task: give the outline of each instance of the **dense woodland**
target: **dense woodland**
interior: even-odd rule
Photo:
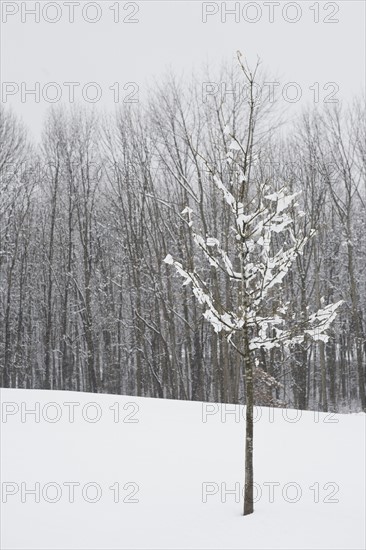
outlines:
[[[187,267],[198,266],[229,305],[237,300],[233,287],[201,258],[181,210],[190,206],[195,224],[203,235],[215,234],[225,245],[231,230],[229,216],[215,192],[211,177],[216,173],[229,188],[237,183],[227,156],[240,153],[228,149],[233,137],[245,148],[250,176],[246,184],[253,189],[267,181],[276,187],[302,192],[298,199],[303,213],[293,233],[316,228],[316,235],[306,245],[293,270],[284,280],[281,291],[289,305],[287,312],[290,318],[301,318],[324,304],[343,299],[327,343],[307,340],[288,349],[276,349],[261,356],[256,375],[256,404],[336,411],[366,410],[365,393],[366,333],[366,125],[362,97],[349,104],[314,104],[290,122],[281,107],[259,95],[237,94],[202,96],[202,79],[181,82],[172,77],[151,91],[145,104],[125,105],[109,116],[79,107],[50,109],[40,144],[32,144],[22,123],[7,107],[0,110],[0,380],[2,387],[61,389],[234,403],[244,403],[243,361],[221,333],[213,332],[191,292],[163,261],[168,253],[176,254]],[[235,70],[225,70],[215,81],[226,82],[232,90],[241,75]],[[248,140],[247,118],[252,106],[254,137]]]

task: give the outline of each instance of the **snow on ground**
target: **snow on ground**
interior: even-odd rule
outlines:
[[[1,548],[34,550],[73,549],[286,549],[362,549],[365,544],[365,414],[330,415],[290,410],[257,409],[255,433],[256,506],[253,516],[243,517],[241,492],[243,481],[244,431],[243,408],[225,405],[69,392],[2,389],[1,394]],[[36,414],[27,413],[32,408]]]

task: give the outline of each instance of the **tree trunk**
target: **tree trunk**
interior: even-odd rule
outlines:
[[[246,404],[246,433],[245,456],[245,478],[244,501],[244,515],[248,515],[254,512],[253,493],[253,486],[254,482],[253,469],[253,408],[254,402],[253,379],[253,367],[249,347],[249,340],[247,331],[245,328],[244,335],[245,384]]]

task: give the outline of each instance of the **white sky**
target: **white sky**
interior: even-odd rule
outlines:
[[[312,102],[315,94],[308,88],[318,81],[321,101],[334,90],[333,86],[322,89],[330,81],[340,87],[334,98],[348,99],[365,88],[365,1],[349,0],[330,2],[299,1],[295,2],[239,2],[239,22],[235,21],[234,15],[227,15],[227,22],[221,22],[224,15],[221,5],[233,10],[235,2],[210,2],[207,8],[218,12],[207,16],[207,23],[202,22],[203,1],[162,1],[146,0],[133,3],[113,1],[85,2],[74,2],[74,23],[70,22],[70,10],[66,1],[50,2],[9,2],[2,0],[1,5],[1,58],[2,102],[21,115],[35,137],[39,135],[43,120],[50,103],[40,95],[38,104],[30,94],[22,101],[21,90],[34,88],[36,82],[52,99],[57,89],[43,87],[52,81],[57,83],[65,103],[69,102],[69,88],[63,82],[79,82],[80,86],[75,89],[75,98],[84,103],[81,88],[90,82],[98,82],[102,95],[99,105],[112,109],[114,105],[114,96],[109,87],[118,81],[121,93],[120,103],[134,88],[122,89],[127,82],[136,82],[142,98],[154,78],[160,80],[168,68],[172,68],[179,74],[199,68],[207,62],[213,64],[232,59],[239,48],[252,63],[260,57],[268,73],[278,77],[280,93],[287,83],[294,82],[301,86],[302,96],[297,106]],[[138,4],[138,13],[130,16],[139,23],[122,22],[134,9],[133,4]],[[91,24],[83,19],[82,8],[87,17],[94,18],[99,8],[99,21]],[[39,4],[40,22],[35,22],[35,16],[25,11],[36,8]],[[113,22],[119,3],[120,23]],[[291,23],[285,20],[297,17],[299,21]],[[58,22],[50,23],[47,19],[61,18]],[[339,22],[324,23],[326,17]],[[270,23],[270,12],[273,8],[274,20]],[[3,94],[12,89],[15,95]],[[89,88],[91,98],[95,89]],[[90,4],[86,12],[84,4]],[[319,22],[313,20],[318,16]]]

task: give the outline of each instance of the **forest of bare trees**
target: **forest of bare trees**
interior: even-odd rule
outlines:
[[[200,214],[194,221],[201,234],[217,234],[225,245],[231,230],[230,220],[214,192],[209,164],[229,189],[234,183],[228,156],[237,153],[228,147],[233,137],[245,145],[251,186],[268,182],[280,189],[285,183],[292,192],[302,191],[298,201],[303,212],[294,233],[313,228],[317,231],[281,288],[289,319],[300,318],[327,303],[343,300],[328,343],[308,341],[293,346],[290,351],[275,349],[263,359],[256,375],[255,403],[328,411],[365,410],[366,322],[366,132],[364,107],[361,97],[348,105],[334,104],[310,107],[286,126],[280,125],[281,114],[274,103],[243,95],[214,95],[203,100],[201,82],[181,83],[172,78],[151,92],[145,105],[126,106],[107,116],[79,108],[55,108],[48,113],[40,145],[32,144],[20,120],[5,107],[0,112],[0,372],[1,387],[61,389],[232,403],[244,403],[242,361],[221,333],[214,333],[206,323],[189,286],[184,286],[163,261],[170,251],[191,267],[201,261],[181,213],[187,205]],[[203,262],[200,268],[229,305],[237,300],[232,288]],[[253,108],[253,135],[249,135],[246,122],[251,100]],[[219,77],[233,87],[237,74],[228,70]]]

